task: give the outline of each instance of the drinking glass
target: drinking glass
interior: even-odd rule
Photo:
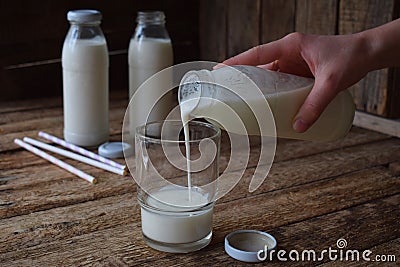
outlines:
[[[211,124],[198,121],[192,121],[188,123],[189,135],[189,140],[185,140],[181,121],[164,121],[160,122],[154,122],[137,127],[135,137],[135,151],[137,195],[141,210],[142,234],[145,242],[151,247],[161,251],[177,253],[184,253],[198,250],[208,245],[212,236],[212,223],[213,209],[217,193],[218,165],[221,133],[219,129]]]

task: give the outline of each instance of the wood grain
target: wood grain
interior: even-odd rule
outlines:
[[[283,37],[287,34],[293,32],[295,29],[295,10],[296,4],[295,0],[262,0],[261,5],[261,43],[267,43],[276,40]]]
[[[4,129],[0,139],[0,266],[226,266],[244,266],[224,253],[224,236],[237,229],[256,229],[269,232],[276,237],[279,249],[292,250],[312,249],[320,251],[329,247],[336,248],[336,242],[340,237],[347,240],[349,249],[370,249],[376,254],[392,253],[398,257],[400,232],[400,182],[399,175],[400,139],[354,126],[345,138],[331,143],[321,143],[295,140],[279,139],[275,160],[268,177],[259,189],[252,193],[248,193],[248,185],[256,166],[260,149],[258,137],[250,137],[251,151],[250,160],[243,177],[232,191],[216,203],[213,224],[213,239],[210,245],[200,251],[183,255],[164,253],[149,248],[143,241],[141,234],[140,209],[136,199],[136,185],[130,176],[123,177],[68,159],[64,161],[98,177],[98,184],[92,185],[26,151],[12,146],[12,138],[18,136],[37,136],[38,130],[46,129],[49,133],[62,136],[62,102],[56,99],[20,101],[0,105],[0,129]],[[119,94],[111,94],[110,112],[112,139],[121,140],[121,122],[127,102],[124,91]],[[276,266],[352,265],[356,262],[331,262],[327,259],[316,262],[281,262],[276,259],[265,264]],[[229,143],[224,133],[220,161],[223,168],[229,159]]]
[[[179,63],[198,59],[198,0],[184,1],[180,0],[164,1],[157,0],[141,1],[119,1],[115,3],[89,0],[77,1],[71,1],[61,0],[56,3],[46,0],[37,5],[19,0],[0,4],[0,87],[9,89],[0,91],[0,100],[8,100],[49,96],[60,96],[62,92],[62,83],[60,57],[64,39],[69,27],[66,15],[69,10],[88,8],[100,10],[103,14],[102,29],[106,38],[110,54],[110,90],[127,89],[128,85],[127,48],[136,24],[135,19],[138,10],[161,10],[165,12],[167,29],[171,37],[174,50],[174,63]],[[181,12],[176,6],[185,6],[185,12]]]
[[[93,186],[77,179],[72,175],[56,167],[45,163],[44,160],[33,157],[26,151],[22,151],[15,156],[21,159],[27,157],[31,160],[22,161],[16,166],[10,165],[15,161],[11,159],[2,164],[3,171],[2,176],[5,183],[0,186],[0,199],[5,202],[14,204],[0,209],[0,217],[7,217],[24,214],[29,211],[37,211],[53,207],[61,206],[82,201],[83,193],[78,189],[82,186],[88,190],[86,194],[104,197],[117,192],[126,192],[127,188],[132,189],[132,180],[127,177],[123,177],[95,169],[82,163],[66,160],[66,162],[72,164],[78,168],[95,176],[102,184]],[[321,180],[370,167],[386,164],[396,160],[400,156],[399,151],[400,143],[389,140],[380,142],[366,147],[362,145],[319,154],[277,163],[273,165],[267,179],[254,194],[258,194],[284,188],[287,183],[291,186],[305,184],[312,181]],[[248,193],[248,185],[254,171],[254,167],[248,169],[239,183],[233,190],[234,194],[223,197],[229,199],[255,195]],[[32,191],[45,191],[45,199],[52,200],[50,204],[43,199],[44,195],[31,195]],[[67,198],[62,197],[65,186],[71,187]],[[14,167],[19,168],[19,173],[15,173]],[[375,153],[379,149],[381,153]],[[249,164],[255,166],[255,162]],[[46,172],[47,175],[39,175]]]
[[[304,33],[313,34],[332,35],[337,33],[337,12],[338,0],[326,0],[322,1],[316,0],[296,0],[296,22],[295,27],[296,31]]]
[[[272,232],[277,238],[283,248],[307,248],[307,246],[318,248],[334,244],[335,238],[345,235],[358,246],[365,246],[365,244],[376,244],[394,233],[383,228],[391,225],[393,230],[398,226],[398,212],[385,217],[399,201],[399,195],[380,201],[384,188],[392,188],[387,193],[399,192],[399,181],[390,178],[384,170],[374,169],[349,176],[276,192],[272,192],[248,199],[218,204],[215,212],[214,229],[215,234],[212,245],[198,253],[191,253],[189,257],[157,252],[146,247],[141,240],[138,207],[132,200],[132,196],[125,194],[121,198],[105,199],[98,203],[97,210],[85,203],[59,210],[51,210],[18,218],[11,218],[7,228],[1,227],[2,239],[17,235],[21,236],[20,243],[13,243],[13,247],[26,247],[23,251],[15,252],[6,246],[1,246],[10,252],[1,254],[4,263],[14,261],[18,264],[26,264],[29,260],[36,264],[62,264],[75,265],[79,263],[86,265],[102,260],[112,255],[118,255],[117,259],[128,265],[143,262],[148,263],[162,260],[166,265],[178,261],[187,264],[194,264],[202,259],[212,258],[211,265],[233,262],[225,254],[217,263],[215,256],[222,254],[221,243],[225,235],[234,229],[245,228],[253,228],[264,230],[279,228]],[[368,223],[384,216],[385,220],[380,220],[375,232],[364,235],[358,234],[369,227]],[[340,210],[355,204],[377,198],[377,204],[365,204],[346,211]],[[300,243],[293,243],[293,238],[300,237],[313,236],[320,238],[309,238]],[[340,200],[344,192],[352,197],[345,202]],[[259,225],[253,218],[267,222]],[[334,229],[329,227],[336,222],[340,224]],[[355,222],[354,218],[366,218]],[[352,235],[348,231],[349,227],[353,230]],[[327,239],[320,239],[322,233]],[[35,237],[34,244],[29,240]],[[370,179],[365,182],[366,174]],[[315,218],[306,221],[305,218]],[[30,254],[30,260],[25,259]],[[232,212],[237,215],[231,217]],[[83,232],[79,232],[81,225]],[[335,230],[342,229],[340,233]],[[400,234],[395,231],[395,236]],[[57,252],[58,257],[54,257]]]
[[[392,175],[395,176],[399,176],[400,174],[400,161],[396,161],[389,164],[389,169]]]
[[[356,111],[353,124],[357,126],[376,131],[397,137],[400,137],[400,120],[392,120],[384,118],[369,114],[364,112]]]
[[[226,52],[227,50],[227,8],[228,0],[212,1],[214,0],[205,0],[199,2],[199,37],[200,55],[200,59],[204,60],[220,62],[227,58]]]
[[[227,30],[228,35],[227,42],[228,42],[227,49],[227,57],[230,57],[253,47],[260,43],[260,0],[247,1],[245,0],[229,0],[228,5]]]

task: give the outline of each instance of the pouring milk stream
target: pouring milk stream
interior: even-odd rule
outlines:
[[[259,123],[252,112],[252,108],[263,108],[266,99],[272,112],[276,127],[276,136],[286,138],[325,142],[337,140],[345,136],[351,127],[354,118],[355,108],[351,94],[346,90],[338,94],[327,107],[313,126],[303,133],[298,133],[293,130],[292,123],[294,117],[311,90],[314,83],[313,79],[284,73],[271,71],[251,66],[235,66],[233,67],[225,67],[210,71],[208,70],[190,71],[185,74],[180,83],[178,95],[180,106],[182,122],[184,126],[189,190],[191,185],[190,176],[190,154],[188,121],[195,117],[202,117],[221,128],[228,125],[230,130],[238,134],[258,135],[263,134],[274,136],[275,129],[271,129],[271,123]],[[247,132],[243,132],[240,122],[236,121],[225,112],[225,105],[230,106],[239,116],[246,127]],[[254,82],[261,91],[265,99],[261,99],[245,91],[249,87],[249,82]],[[245,96],[245,98],[239,97],[238,95]],[[222,121],[224,125],[220,125]]]

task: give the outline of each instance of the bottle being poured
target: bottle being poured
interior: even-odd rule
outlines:
[[[183,77],[179,86],[178,97],[180,105],[182,122],[185,126],[185,139],[188,134],[187,123],[191,118],[202,117],[224,129],[239,134],[273,136],[285,138],[325,142],[337,140],[345,136],[351,127],[353,121],[355,110],[353,99],[348,90],[342,92],[330,103],[316,122],[304,133],[295,132],[292,127],[294,117],[314,85],[314,79],[278,72],[271,71],[251,66],[229,66],[210,71],[206,70],[189,71]],[[234,111],[242,121],[238,123],[237,116],[231,116]],[[245,124],[245,131],[240,126]],[[188,148],[185,154],[189,155]]]

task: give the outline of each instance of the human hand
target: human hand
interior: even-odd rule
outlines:
[[[293,127],[296,132],[305,132],[318,118],[326,107],[340,91],[344,90],[357,82],[367,74],[373,68],[368,60],[370,49],[370,43],[360,34],[329,36],[306,35],[298,33],[292,33],[276,41],[255,47],[245,52],[224,61],[222,64],[229,65],[256,65],[263,68],[308,77],[314,77],[315,81],[314,86],[293,120]]]

